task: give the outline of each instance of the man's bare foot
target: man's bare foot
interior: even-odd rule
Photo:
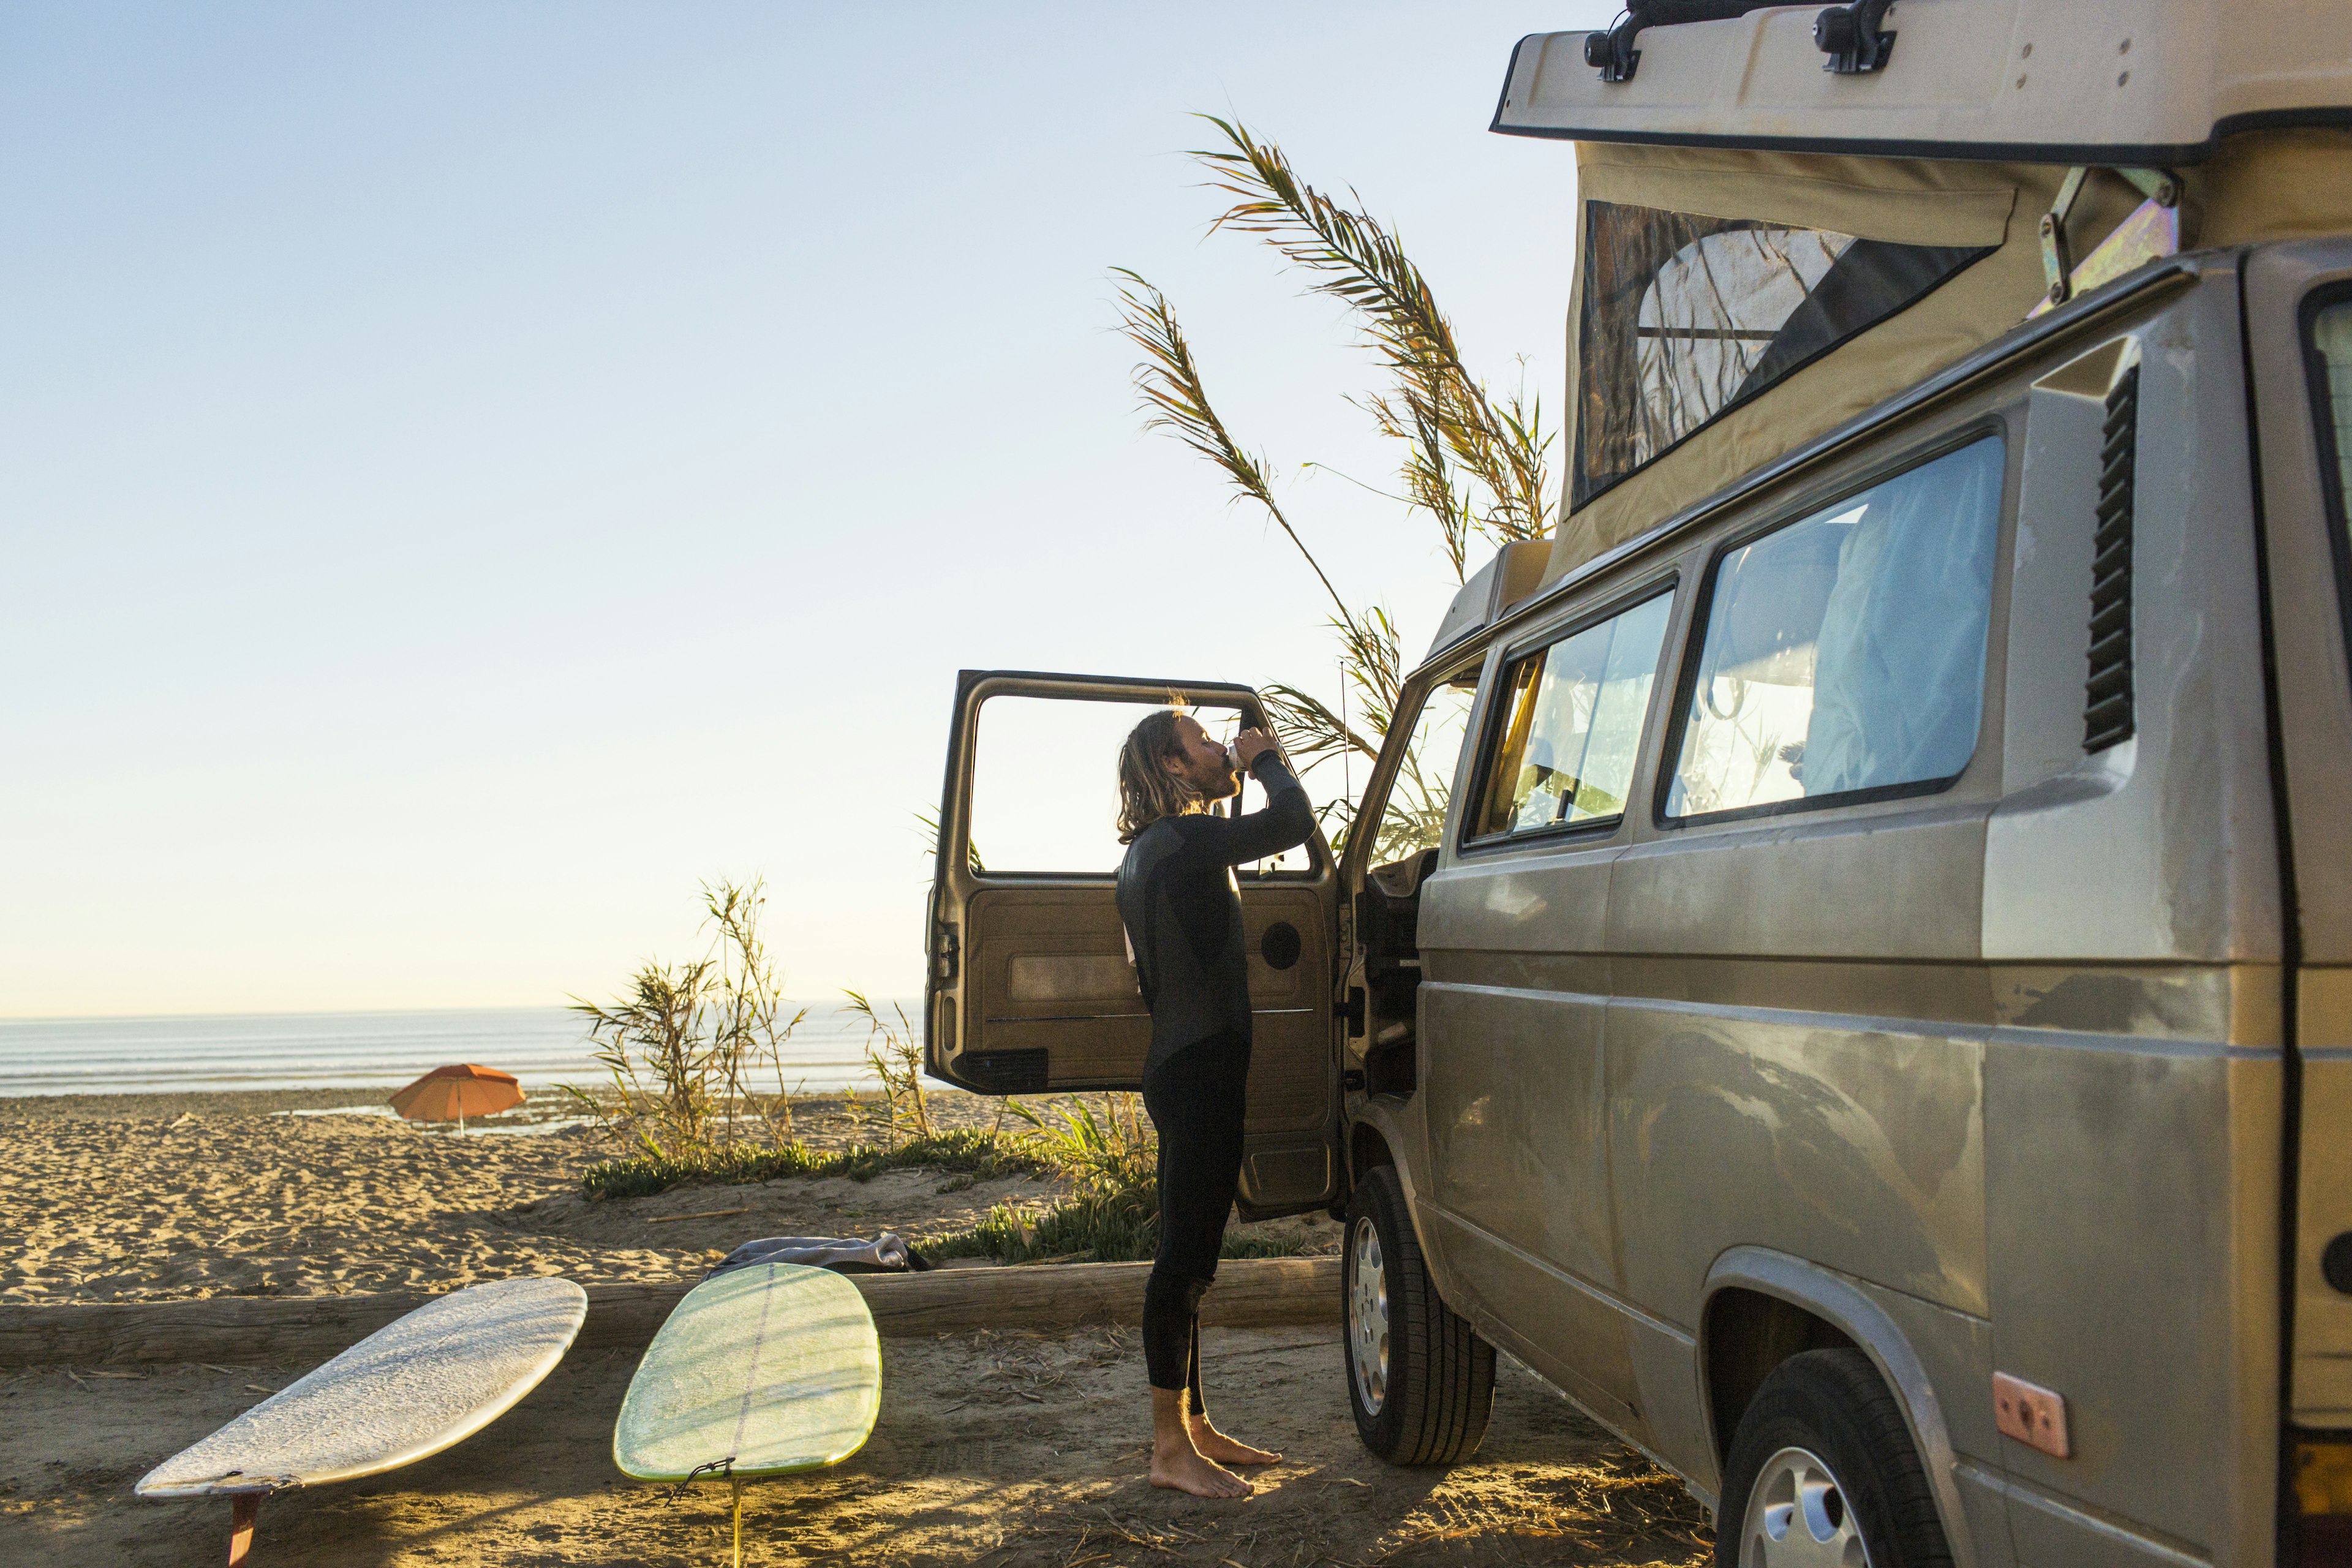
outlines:
[[[1223,1433],[1205,1421],[1196,1422],[1187,1421],[1187,1430],[1198,1453],[1210,1461],[1222,1466],[1258,1466],[1277,1463],[1282,1457],[1279,1452],[1265,1450],[1247,1445]]]
[[[1204,1457],[1189,1443],[1172,1444],[1155,1443],[1149,1475],[1152,1485],[1183,1491],[1205,1499],[1236,1499],[1250,1496],[1255,1488]]]

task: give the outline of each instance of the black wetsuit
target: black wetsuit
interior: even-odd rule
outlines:
[[[1265,810],[1235,818],[1194,815],[1161,818],[1135,837],[1118,874],[1117,900],[1133,949],[1140,988],[1152,1015],[1152,1035],[1143,1077],[1143,1098],[1159,1136],[1160,1239],[1144,1303],[1143,1337],[1150,1384],[1157,1389],[1188,1388],[1200,1411],[1198,1302],[1213,1278],[1240,1173],[1252,1032],[1242,913],[1231,869],[1306,843],[1313,829],[1313,812],[1303,788],[1272,750],[1259,753],[1252,771],[1269,795]]]

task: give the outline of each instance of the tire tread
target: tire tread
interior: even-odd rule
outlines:
[[[1471,1458],[1480,1444],[1491,1413],[1494,1380],[1494,1352],[1466,1321],[1445,1305],[1432,1284],[1393,1170],[1383,1165],[1368,1173],[1363,1184],[1381,1235],[1385,1268],[1390,1276],[1390,1330],[1392,1350],[1389,1400],[1401,1402],[1392,1447],[1387,1452],[1366,1432],[1366,1442],[1387,1461],[1403,1466],[1452,1465]]]

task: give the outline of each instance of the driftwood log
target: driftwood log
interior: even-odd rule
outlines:
[[[233,1297],[116,1303],[0,1306],[0,1366],[206,1362],[236,1364],[291,1365],[320,1362],[432,1299],[426,1292],[301,1297]],[[943,1269],[923,1274],[854,1276],[884,1337],[907,1337],[991,1330],[1052,1332],[1092,1324],[1138,1324],[1148,1263]],[[1234,1327],[1337,1322],[1340,1312],[1339,1258],[1228,1259],[1202,1304],[1203,1323]],[[591,1284],[588,1312],[576,1350],[643,1349],[690,1284]]]

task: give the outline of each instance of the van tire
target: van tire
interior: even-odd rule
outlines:
[[[1393,1167],[1375,1166],[1358,1184],[1349,1205],[1342,1257],[1343,1365],[1350,1405],[1362,1442],[1377,1457],[1399,1466],[1453,1465],[1475,1455],[1492,1413],[1495,1350],[1442,1300],[1431,1281]]]
[[[1950,1568],[1952,1559],[1932,1493],[1899,1403],[1865,1355],[1853,1349],[1810,1351],[1790,1358],[1768,1375],[1741,1415],[1733,1437],[1717,1524],[1716,1568],[1767,1568],[1765,1552],[1745,1550],[1768,1522],[1759,1518],[1762,1504],[1783,1488],[1793,1497],[1807,1475],[1825,1486],[1818,1508],[1781,1518],[1783,1530],[1822,1529],[1859,1533],[1872,1568]],[[1766,1500],[1755,1498],[1760,1485],[1768,1489]]]

